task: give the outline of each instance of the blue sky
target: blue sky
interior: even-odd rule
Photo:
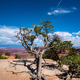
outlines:
[[[54,30],[53,34],[57,34],[62,37],[63,40],[71,40],[74,45],[74,46],[79,47],[80,47],[80,0],[0,0],[0,47],[21,47],[20,43],[16,43],[15,41],[17,40],[14,38],[14,31],[18,30],[18,24],[22,25],[20,26],[25,26],[29,28],[32,28],[31,25],[34,24],[40,25],[40,20],[50,20],[52,25],[54,26]],[[38,39],[34,41],[37,43],[42,42]]]

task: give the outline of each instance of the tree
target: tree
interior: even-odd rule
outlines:
[[[8,58],[1,55],[0,54],[0,59],[8,59]]]
[[[60,53],[64,52],[65,54],[65,50],[68,49],[68,50],[72,47],[73,43],[72,45],[71,41],[61,41],[58,35],[53,35],[54,37],[53,36],[53,41],[48,44],[50,46],[48,47],[54,46],[54,48],[52,48],[45,52],[45,54],[43,54],[43,58],[52,59],[53,60],[60,61],[60,59],[58,55]]]
[[[61,50],[60,48],[61,52],[64,52],[65,54],[65,50],[68,49],[68,50],[72,47],[73,43],[72,45],[71,41],[64,41],[60,43],[60,46]]]
[[[69,66],[69,70],[67,74],[68,75],[72,76],[71,77],[71,78],[74,77],[80,77],[79,74],[80,76],[80,58],[78,53],[77,55],[77,52],[75,48],[71,48],[68,56],[63,56],[61,59],[61,64],[65,64]],[[67,77],[66,76],[66,78],[67,78]]]
[[[18,55],[16,54],[15,54],[15,58],[18,59],[22,58]]]
[[[10,56],[10,53],[8,52],[6,52],[5,55]]]
[[[57,60],[55,61],[59,60],[59,56],[58,55],[60,47],[60,43],[61,41],[58,35],[53,35],[53,40],[47,45],[50,47],[52,47],[52,48],[51,48],[47,51],[46,51],[44,55],[43,53],[43,58],[55,60]],[[52,46],[53,46],[55,47],[53,48]]]
[[[31,53],[35,55],[35,59],[36,63],[37,73],[36,72],[37,76],[38,77],[34,76],[34,74],[31,75],[35,78],[37,78],[37,80],[41,80],[43,78],[45,80],[44,76],[41,75],[41,65],[42,61],[40,60],[42,60],[42,56],[45,52],[46,51],[55,46],[50,46],[52,47],[48,46],[49,43],[53,41],[53,40],[50,39],[49,33],[52,33],[53,29],[53,27],[50,23],[52,22],[50,21],[46,20],[48,21],[42,21],[41,23],[43,26],[34,25],[34,29],[33,30],[31,29],[25,28],[21,28],[20,26],[19,30],[18,34],[17,32],[16,39],[17,37],[19,41],[20,39],[20,42],[25,49],[30,53]],[[44,42],[44,46],[41,50],[39,47],[39,50],[34,49],[36,45],[34,44],[34,40],[38,38],[38,37],[42,37],[42,41]]]

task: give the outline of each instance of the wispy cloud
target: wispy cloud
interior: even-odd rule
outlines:
[[[76,7],[72,7],[73,10],[77,10],[77,8]]]
[[[16,34],[13,32],[18,31],[20,30],[16,27],[14,28],[4,26],[0,26],[0,46],[9,45],[13,45],[11,46],[16,45],[20,46],[19,45],[21,46],[20,43],[16,42],[15,43],[16,39],[14,36]],[[62,38],[60,39],[64,41],[65,40],[69,40],[67,41],[71,40],[75,47],[76,46],[80,46],[80,37],[78,35],[80,35],[80,31],[76,33],[62,32],[61,32],[57,31],[59,32],[55,32],[53,33],[60,36],[58,37]],[[42,42],[43,37],[41,36],[39,37],[36,39],[35,38],[34,44],[37,44],[37,46],[42,46],[43,44],[43,40]],[[49,36],[53,35],[54,34],[50,34],[49,32]],[[74,36],[73,34],[74,34],[78,36]]]
[[[60,35],[58,36],[62,39],[60,40],[66,41],[64,40],[73,41],[71,42],[75,45],[72,45],[78,47],[79,46],[80,48],[80,37],[78,36],[74,36],[72,32],[72,34],[68,32],[55,32],[54,34]]]
[[[13,36],[17,35],[16,34],[15,32],[17,31],[18,33],[19,29],[20,28],[15,27],[14,29],[14,26],[10,27],[11,26],[4,26],[6,25],[2,26],[0,24],[0,47],[6,45],[4,46],[9,45],[13,45],[11,46],[16,45],[20,46],[18,45],[20,45],[19,41],[16,42],[17,38]],[[41,37],[39,37],[35,39],[34,44],[38,44],[36,45],[39,46],[43,45],[42,41],[43,42],[41,39]]]
[[[58,35],[62,41],[68,40],[66,41],[72,41],[74,47],[80,47],[80,37],[78,36],[74,36],[73,33],[66,32],[62,32],[58,31],[59,32],[55,32],[52,34],[49,33],[49,36],[56,35]],[[35,41],[35,43],[39,46],[43,45],[42,36],[41,38],[37,38]]]
[[[17,27],[13,28],[10,28],[10,26],[8,27],[4,26],[6,25],[2,26],[0,24],[0,45],[4,45],[13,44],[18,44],[15,42],[16,40],[15,36],[14,38],[15,34],[15,31],[18,31],[18,28]]]
[[[80,35],[80,31],[76,33],[73,33],[71,34]]]
[[[5,26],[0,26],[0,35],[9,37],[13,37],[16,30],[17,32],[19,29],[17,27],[13,28],[9,27],[11,26],[7,27],[4,25]]]
[[[57,7],[61,4],[62,0],[60,0],[57,6]]]
[[[75,7],[71,7],[73,8],[50,8],[50,11],[46,14],[51,15],[57,15],[70,13],[75,11],[76,10],[78,9]]]

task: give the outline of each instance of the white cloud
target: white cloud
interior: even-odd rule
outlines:
[[[16,38],[14,37],[15,35],[15,31],[18,31],[18,28],[17,27],[13,28],[10,28],[10,26],[8,27],[4,26],[6,25],[2,26],[0,24],[0,44],[4,45],[11,44],[16,44],[15,40],[16,42]]]
[[[73,46],[78,47],[80,47],[80,37],[79,36],[75,36],[71,33],[67,32],[61,32],[57,31],[59,32],[55,32],[52,34],[50,33],[47,35],[52,36],[54,33],[54,35],[58,35],[62,41],[68,40],[66,41],[72,41],[73,45]],[[39,38],[35,39],[35,43],[39,46],[43,45],[42,36],[41,38],[37,37]]]
[[[19,28],[15,27],[16,28],[9,27],[11,26],[6,27],[5,25],[3,26],[0,25],[0,45],[3,45],[1,46],[6,45],[20,45],[19,41],[16,42],[17,38],[13,36],[17,35],[16,34],[15,31],[19,31]],[[39,37],[35,39],[34,44],[39,44],[37,46],[43,45],[42,41],[43,43],[42,38],[42,36],[39,36]],[[14,26],[13,25],[13,27],[14,27]]]
[[[72,7],[73,10],[77,10],[77,8],[76,7]]]
[[[14,37],[15,33],[13,32],[18,31],[18,28],[17,27],[13,28],[8,27],[4,26],[1,26],[0,24],[0,45],[19,45],[21,44],[17,42],[16,44],[15,40],[16,42],[16,38]],[[61,32],[57,31],[59,32],[54,32],[54,34],[59,35],[59,36],[63,41],[66,40],[71,40],[75,47],[76,46],[80,46],[80,37],[78,35],[80,35],[80,31],[76,33],[62,32]],[[43,40],[42,42],[43,37],[41,36],[40,36],[36,39],[35,38],[34,44],[37,44],[37,46],[42,46],[43,44]],[[54,35],[50,33],[48,35],[50,36]],[[76,36],[72,35],[75,34],[78,36]]]
[[[61,10],[57,10],[57,9],[51,12],[48,12],[48,15],[53,15],[51,14],[55,15],[67,13],[68,13],[72,12],[68,10],[62,10],[64,9]]]
[[[48,12],[48,15],[51,15],[51,12]]]
[[[34,44],[36,44],[38,46],[43,46],[43,44],[44,44],[42,39],[44,38],[41,36],[40,36],[38,37],[34,40]]]
[[[71,37],[73,35],[67,32],[55,32],[53,33],[64,37]]]
[[[33,42],[38,42],[39,39],[38,38],[34,40],[36,41]]]
[[[55,32],[54,34],[60,35],[59,36],[63,41],[68,40],[69,41],[73,41],[71,42],[75,45],[72,46],[80,46],[80,37],[78,36],[73,36],[71,33],[67,32]]]
[[[75,7],[71,7],[73,8],[49,8],[52,10],[47,13],[49,15],[57,15],[70,13],[78,9]]]
[[[17,28],[14,29],[9,27],[3,26],[1,26],[0,31],[0,35],[4,36],[11,37],[13,38],[15,34],[15,30],[16,31],[20,30]]]
[[[76,33],[73,33],[71,34],[80,35],[80,31]]]

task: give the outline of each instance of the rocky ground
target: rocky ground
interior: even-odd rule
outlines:
[[[33,64],[33,60],[35,59],[7,59],[3,60],[0,60],[0,80],[30,80],[31,77],[28,73],[32,71],[36,68],[35,64]],[[46,63],[44,65],[44,61],[42,61],[42,75],[43,75],[49,79],[47,80],[62,80],[64,79],[60,79],[59,76],[56,76],[61,74],[64,73],[65,69],[67,71],[68,70],[68,66],[64,65],[62,69],[62,70],[56,66],[58,66],[58,64],[54,61],[46,59]],[[72,79],[75,80],[80,80],[80,79],[74,78]]]

